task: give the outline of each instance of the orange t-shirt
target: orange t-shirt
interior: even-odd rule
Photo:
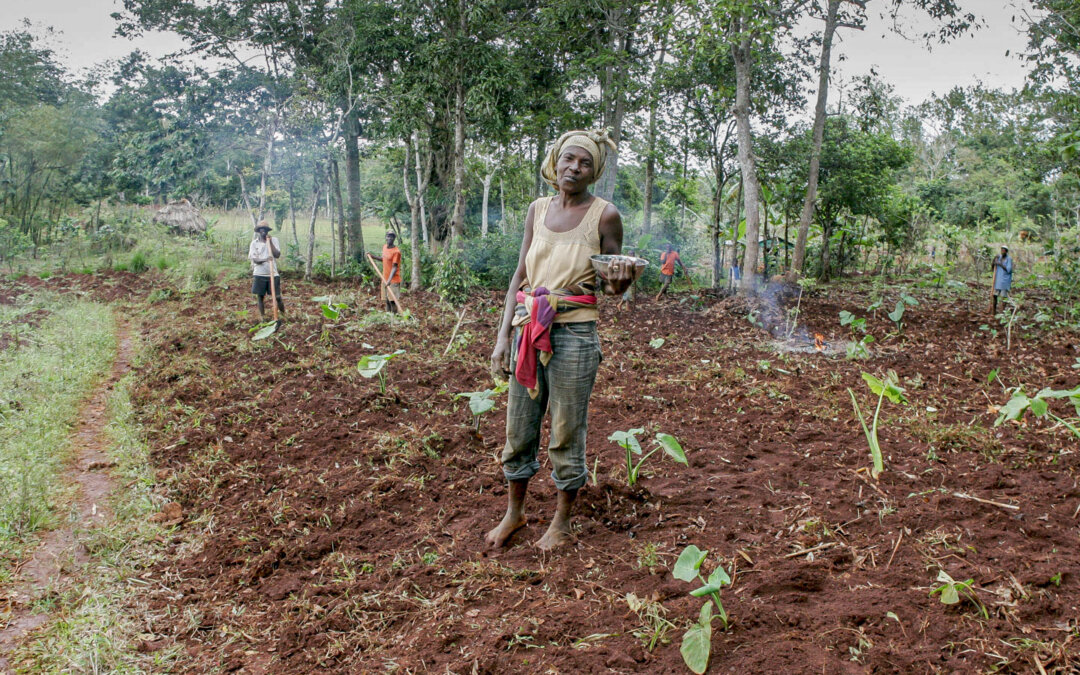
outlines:
[[[661,269],[661,273],[669,276],[674,275],[675,269],[675,264],[680,258],[677,251],[671,251],[670,253],[666,252],[661,255],[661,261],[662,265]]]
[[[383,271],[383,279],[386,280],[389,276],[394,264],[397,264],[397,270],[392,278],[387,282],[393,284],[401,284],[401,270],[402,252],[396,247],[390,248],[384,244],[382,251]]]

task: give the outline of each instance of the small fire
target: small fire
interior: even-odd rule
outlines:
[[[815,350],[819,351],[823,351],[825,348],[825,340],[823,334],[815,334],[814,339],[814,344]]]

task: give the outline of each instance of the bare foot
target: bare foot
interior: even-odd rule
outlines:
[[[509,514],[506,514],[500,524],[488,532],[485,537],[485,543],[490,548],[503,548],[514,532],[525,526],[526,522],[523,516],[514,517]]]
[[[535,542],[535,546],[544,551],[549,551],[563,545],[571,542],[574,538],[572,533],[567,529],[558,526],[553,522],[541,539]]]

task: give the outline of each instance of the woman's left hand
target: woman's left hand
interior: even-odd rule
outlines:
[[[609,263],[608,268],[608,273],[606,278],[609,288],[609,293],[614,295],[622,293],[630,284],[634,280],[635,274],[635,265],[633,259],[623,256],[614,256]]]

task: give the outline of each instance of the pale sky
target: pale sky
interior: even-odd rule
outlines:
[[[845,56],[847,60],[834,62],[837,74],[842,78],[860,75],[875,67],[881,78],[893,85],[897,93],[911,103],[919,103],[933,92],[943,94],[954,86],[972,84],[980,80],[990,87],[1022,87],[1026,68],[1017,56],[1025,47],[1026,38],[1009,19],[1018,12],[1013,5],[1027,0],[961,0],[963,5],[981,15],[986,24],[983,28],[950,44],[935,46],[931,52],[920,42],[913,42],[892,32],[889,24],[877,16],[885,0],[871,0],[870,21],[866,31],[840,30],[836,52]],[[62,32],[53,43],[65,64],[77,72],[106,60],[120,58],[137,47],[155,56],[163,56],[184,47],[182,41],[173,34],[158,34],[132,41],[113,38],[115,23],[109,14],[122,9],[118,0],[0,0],[0,31],[18,28],[25,17],[39,26],[51,26]],[[919,33],[927,21],[913,22],[911,33]]]

